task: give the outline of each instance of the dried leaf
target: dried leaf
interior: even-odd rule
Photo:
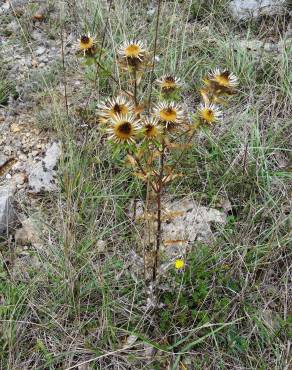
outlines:
[[[151,165],[155,159],[159,158],[161,154],[158,150],[155,150],[149,158],[147,162],[148,165]]]
[[[177,174],[170,174],[166,176],[163,177],[162,182],[165,184],[179,177],[181,177],[184,175],[181,173]]]
[[[141,113],[145,110],[146,106],[144,104],[140,104],[140,105],[135,106],[134,111],[135,114],[137,115]]]
[[[203,100],[206,104],[209,104],[210,102],[210,100],[208,96],[208,90],[206,89],[201,89],[200,92],[201,95]],[[206,83],[205,79],[204,82]]]
[[[146,150],[145,148],[139,148],[136,153],[136,155],[137,159],[138,159],[140,160],[143,156]]]
[[[128,154],[126,157],[126,163],[132,165],[130,166],[136,167],[136,161],[134,157],[132,155]]]
[[[188,243],[188,240],[176,239],[178,240],[164,240],[163,243],[165,246],[178,245],[178,244],[181,245]]]
[[[145,212],[136,218],[138,219],[136,220],[152,221],[157,219],[156,213],[152,212]]]
[[[185,211],[168,211],[163,215],[162,219],[164,220],[168,220],[185,215]]]
[[[150,173],[143,174],[142,172],[135,172],[133,173],[134,175],[135,176],[143,181],[147,181],[147,180],[150,175]]]

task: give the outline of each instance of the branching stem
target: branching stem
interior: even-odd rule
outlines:
[[[164,184],[166,183],[169,178],[173,173],[174,170],[181,160],[187,149],[187,144],[189,144],[192,140],[196,132],[196,130],[194,130],[189,139],[186,145],[186,148],[184,148],[175,162],[172,166],[167,176],[164,178],[163,183]]]

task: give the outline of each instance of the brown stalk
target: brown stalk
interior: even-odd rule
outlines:
[[[133,74],[134,76],[134,102],[136,108],[138,104],[137,103],[137,70],[135,66],[134,68]]]
[[[162,146],[162,150],[160,158],[160,170],[158,180],[158,188],[156,193],[157,211],[157,224],[156,243],[156,247],[155,249],[154,260],[152,278],[153,282],[155,283],[157,276],[157,272],[159,253],[161,242],[161,226],[162,222],[161,217],[161,200],[163,185],[163,181],[162,181],[164,173],[164,162],[165,152],[164,154],[165,148],[165,143],[163,140]]]

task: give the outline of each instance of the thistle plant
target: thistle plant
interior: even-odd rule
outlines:
[[[234,93],[237,85],[237,77],[229,71],[216,69],[207,74],[198,93],[201,98],[201,103],[196,107],[189,108],[182,104],[181,93],[184,85],[179,78],[172,74],[167,74],[152,81],[152,73],[156,70],[149,71],[154,65],[155,52],[151,54],[143,41],[132,40],[123,43],[117,50],[118,60],[123,88],[115,95],[99,103],[97,112],[99,123],[99,130],[108,136],[108,142],[124,156],[125,164],[131,167],[133,176],[138,178],[147,191],[143,216],[145,221],[152,220],[155,227],[155,236],[146,246],[143,251],[145,279],[154,291],[157,284],[161,260],[162,232],[162,222],[168,213],[163,204],[163,197],[170,182],[182,175],[179,171],[180,165],[184,159],[186,151],[192,146],[196,134],[202,127],[207,126],[211,127],[222,120],[222,108]],[[86,59],[90,59],[96,66],[98,71],[106,69],[100,61],[99,54],[93,38],[89,35],[85,35],[80,38],[79,48]],[[185,262],[183,258],[179,258],[174,261],[174,267],[178,270],[185,269]],[[143,83],[145,77],[150,74],[150,83]],[[117,82],[115,77],[109,73],[110,80]],[[154,90],[152,94],[152,85],[154,81]],[[145,100],[145,91],[149,93]]]

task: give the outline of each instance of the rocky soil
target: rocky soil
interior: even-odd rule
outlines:
[[[50,69],[52,64],[61,61],[61,41],[52,38],[49,31],[50,25],[46,20],[49,14],[51,19],[58,16],[57,8],[53,11],[47,7],[47,2],[39,1],[32,4],[28,1],[5,1],[0,8],[0,16],[3,27],[0,34],[1,48],[0,60],[7,81],[11,81],[13,86],[7,95],[7,101],[0,105],[0,200],[0,234],[6,236],[12,235],[16,232],[18,242],[22,243],[22,238],[30,243],[31,230],[26,233],[28,220],[27,215],[37,203],[36,196],[40,196],[43,192],[58,191],[54,180],[56,166],[61,153],[60,143],[56,139],[51,131],[42,129],[35,118],[38,107],[38,100],[35,93],[43,88],[43,81],[37,78]],[[22,224],[23,229],[20,233],[18,229]]]

